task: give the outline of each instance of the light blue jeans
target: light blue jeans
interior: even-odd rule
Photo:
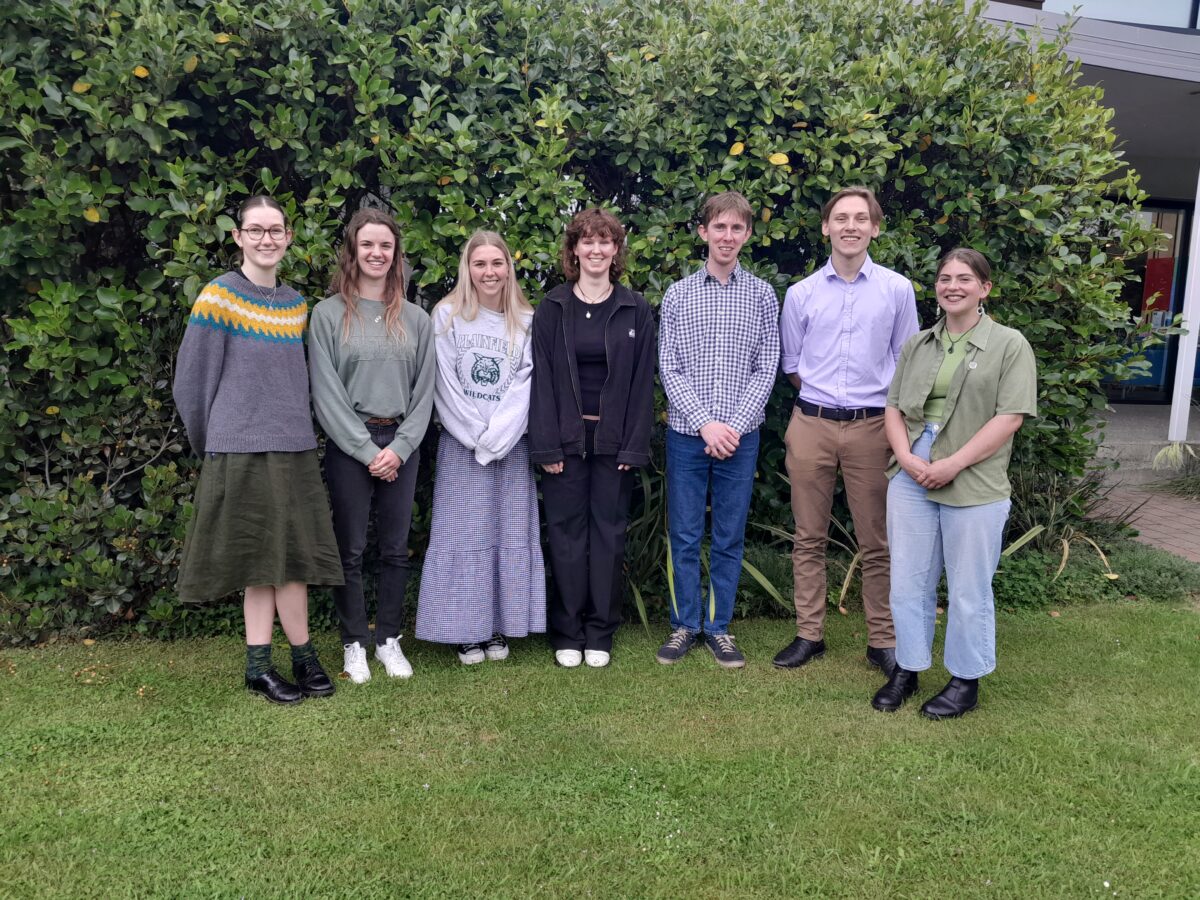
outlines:
[[[986,675],[995,669],[995,615],[992,582],[1001,554],[1004,527],[1011,504],[1009,499],[967,507],[953,507],[928,500],[926,491],[901,470],[888,484],[887,525],[891,557],[891,611],[895,627],[897,663],[903,669],[916,672],[931,668],[938,586],[944,567],[948,586],[947,622],[944,652],[945,668],[954,676],[970,680]],[[939,426],[928,423],[911,450],[927,462]]]

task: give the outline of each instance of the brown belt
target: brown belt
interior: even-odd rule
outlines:
[[[386,426],[397,424],[397,419],[391,418],[372,417],[365,421],[369,425]]]

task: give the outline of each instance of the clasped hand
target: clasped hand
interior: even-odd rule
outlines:
[[[388,448],[382,448],[367,467],[372,476],[377,477],[386,482],[390,482],[395,480],[402,462],[394,451]]]
[[[700,428],[700,436],[705,442],[705,454],[721,461],[730,458],[736,451],[740,443],[740,435],[738,431],[723,422],[711,421]]]
[[[928,490],[941,488],[953,481],[962,468],[951,457],[931,462],[927,462],[916,455],[911,453],[900,462],[903,470],[920,486]]]

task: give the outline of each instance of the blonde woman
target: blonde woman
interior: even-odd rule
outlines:
[[[309,344],[313,403],[317,418],[328,437],[324,461],[345,585],[333,591],[344,650],[344,670],[354,684],[370,680],[366,648],[374,642],[376,656],[390,677],[409,678],[413,671],[400,646],[410,568],[408,541],[421,443],[431,417],[435,364],[429,315],[406,299],[400,230],[391,215],[376,209],[360,209],[349,220],[331,287],[335,294],[319,302],[313,311]],[[376,625],[372,642],[363,585],[363,560],[371,512],[375,511],[379,561]]]
[[[477,230],[462,250],[456,286],[432,311],[437,361],[435,404],[442,429],[438,450],[431,536],[424,563],[415,634],[422,640],[453,645],[464,666],[508,657],[507,638],[545,632],[546,611],[544,567],[540,546],[537,503],[527,438],[532,358],[530,331],[533,310],[516,281],[511,253],[499,233]]]

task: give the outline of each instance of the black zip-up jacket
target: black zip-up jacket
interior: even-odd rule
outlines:
[[[614,286],[615,302],[604,329],[608,373],[600,394],[600,417],[594,436],[594,453],[601,455],[615,455],[619,465],[646,466],[650,461],[650,441],[653,418],[654,378],[656,355],[655,324],[652,310],[643,296],[619,284]],[[569,455],[584,456],[585,433],[574,346],[573,319],[566,309],[574,288],[569,282],[552,289],[536,308],[532,326],[534,362],[529,422],[531,458],[535,464],[550,464],[562,461]]]

